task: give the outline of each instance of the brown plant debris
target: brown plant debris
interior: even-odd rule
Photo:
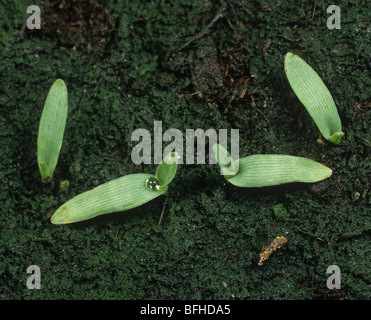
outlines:
[[[262,252],[259,254],[260,258],[259,262],[258,263],[259,266],[262,266],[265,260],[269,259],[269,258],[272,253],[281,248],[287,243],[288,239],[284,236],[277,236],[271,243],[269,246],[263,248]]]

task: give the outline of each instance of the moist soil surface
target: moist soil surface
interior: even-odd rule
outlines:
[[[361,300],[371,298],[370,275],[370,147],[371,143],[370,126],[370,47],[371,26],[368,1],[337,1],[341,14],[340,29],[328,29],[327,5],[319,1],[115,1],[71,0],[33,1],[41,10],[41,29],[29,29],[27,25],[29,1],[1,0],[0,8],[0,222],[0,299],[169,299],[242,300],[285,299],[308,300],[314,299]],[[145,129],[151,132],[153,149],[154,121],[162,121],[162,130],[179,129],[185,138],[186,129],[227,129],[229,142],[232,129],[239,129],[239,156],[244,157],[255,154],[283,154],[305,157],[324,164],[333,170],[332,176],[315,184],[296,183],[264,188],[239,188],[229,183],[220,173],[217,165],[211,164],[208,150],[204,164],[197,163],[180,165],[166,195],[129,211],[106,214],[86,221],[65,225],[52,225],[49,217],[65,202],[83,192],[116,178],[133,173],[155,173],[157,163],[135,165],[130,157],[136,142],[130,137],[135,129]],[[328,143],[289,86],[282,62],[287,51],[297,53],[319,74],[334,98],[345,134],[339,146]],[[52,179],[42,181],[37,164],[37,143],[38,127],[46,96],[51,85],[58,78],[63,79],[68,87],[69,112],[58,163]],[[27,268],[33,264],[40,268],[41,290],[27,288]],[[261,251],[284,236],[284,242],[263,263],[259,263]],[[340,273],[340,287],[332,288],[331,273],[327,271],[330,266],[337,266]],[[171,142],[163,141],[163,149]]]

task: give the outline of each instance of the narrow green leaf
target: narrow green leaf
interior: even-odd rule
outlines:
[[[319,76],[304,60],[290,52],[286,54],[284,64],[285,72],[291,87],[299,99],[303,104],[313,119],[323,136],[329,141],[335,144],[339,144],[341,139],[344,134],[342,131],[341,121],[333,99],[328,89]]]
[[[39,125],[37,145],[38,166],[43,179],[53,176],[54,171],[57,164],[62,143],[65,128],[68,109],[68,101],[67,88],[63,80],[59,79],[53,83],[50,89],[45,102]]]
[[[165,190],[166,192],[168,184],[172,181],[175,176],[177,169],[178,164],[177,161],[179,159],[179,155],[175,152],[172,152],[167,155],[157,167],[155,176],[159,180],[160,184],[160,190]]]
[[[239,170],[237,174],[228,180],[231,184],[241,187],[264,187],[296,182],[314,183],[327,178],[332,175],[332,170],[325,166],[315,161],[305,158],[286,155],[253,155],[237,160],[239,163]]]
[[[100,215],[115,212],[120,212],[134,208],[148,202],[165,193],[165,191],[158,190],[155,186],[149,188],[148,184],[152,185],[158,181],[152,174],[133,174],[109,181],[89,191],[84,192],[73,198],[61,206],[54,214],[51,219],[52,224],[65,224],[77,222],[93,218]]]

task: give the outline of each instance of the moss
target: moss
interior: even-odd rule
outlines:
[[[95,7],[97,11],[106,8],[115,22],[112,28],[94,34],[105,39],[86,39],[56,30],[32,31],[27,29],[19,36],[26,14],[22,7],[12,3],[1,4],[1,25],[0,104],[0,201],[1,205],[0,294],[1,299],[337,299],[367,299],[371,294],[368,283],[370,219],[369,211],[370,179],[369,151],[370,131],[368,59],[370,43],[366,1],[339,1],[342,12],[341,30],[327,30],[326,25],[326,5],[321,3],[297,5],[294,1],[239,2],[231,1],[217,5],[207,1],[137,2],[108,1],[105,6]],[[240,189],[226,183],[215,165],[181,165],[167,195],[137,209],[122,213],[110,214],[74,225],[56,227],[50,223],[50,215],[67,200],[104,182],[123,175],[138,172],[154,173],[156,165],[134,165],[130,158],[132,148],[131,133],[138,127],[152,132],[154,120],[162,120],[163,129],[240,129],[240,156],[261,153],[289,154],[306,157],[325,164],[335,171],[329,179],[313,185],[296,184],[260,189]],[[339,146],[322,145],[315,141],[321,136],[310,117],[290,89],[283,71],[283,58],[287,51],[299,52],[308,63],[316,69],[334,97],[346,135]],[[36,149],[37,129],[48,88],[57,77],[65,81],[69,91],[69,114],[59,161],[52,181],[42,184],[37,168]],[[259,267],[259,252],[265,244],[278,235],[287,234],[288,242]],[[342,273],[342,290],[328,292],[326,268],[333,264],[339,265]],[[41,290],[28,290],[26,286],[26,267],[33,263],[41,268]],[[207,28],[217,12],[224,6],[226,15]],[[204,35],[179,51],[196,34],[202,31]],[[164,216],[159,226],[158,221],[165,205]],[[87,31],[94,26],[83,23]],[[68,179],[69,187],[60,188]],[[56,14],[48,9],[49,18]]]

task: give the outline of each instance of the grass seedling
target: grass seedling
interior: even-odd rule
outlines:
[[[76,196],[58,208],[51,218],[52,224],[64,224],[73,223],[93,218],[102,214],[125,211],[142,205],[156,198],[161,195],[165,195],[168,189],[168,185],[173,179],[177,170],[177,161],[179,157],[176,153],[171,153],[164,158],[157,168],[155,175],[141,173],[128,175],[105,183],[91,190]]]
[[[305,158],[286,155],[253,155],[243,158],[235,160],[231,160],[229,164],[224,161],[231,156],[221,145],[215,144],[213,150],[218,163],[227,181],[238,187],[262,187],[279,185],[289,183],[297,182],[314,183],[325,179],[332,175],[332,170],[325,166],[315,161]],[[238,167],[238,171],[234,170]]]
[[[39,169],[42,179],[50,178],[52,177],[57,164],[61,147],[66,123],[68,108],[68,101],[67,88],[63,80],[57,79],[53,84],[50,89],[45,102],[39,125],[37,145],[37,156]]]
[[[329,141],[335,144],[339,144],[341,139],[343,136],[341,121],[334,101],[328,89],[319,76],[307,63],[298,56],[290,52],[286,54],[284,64],[285,72],[291,87],[299,99],[303,104],[316,124],[323,136]]]

